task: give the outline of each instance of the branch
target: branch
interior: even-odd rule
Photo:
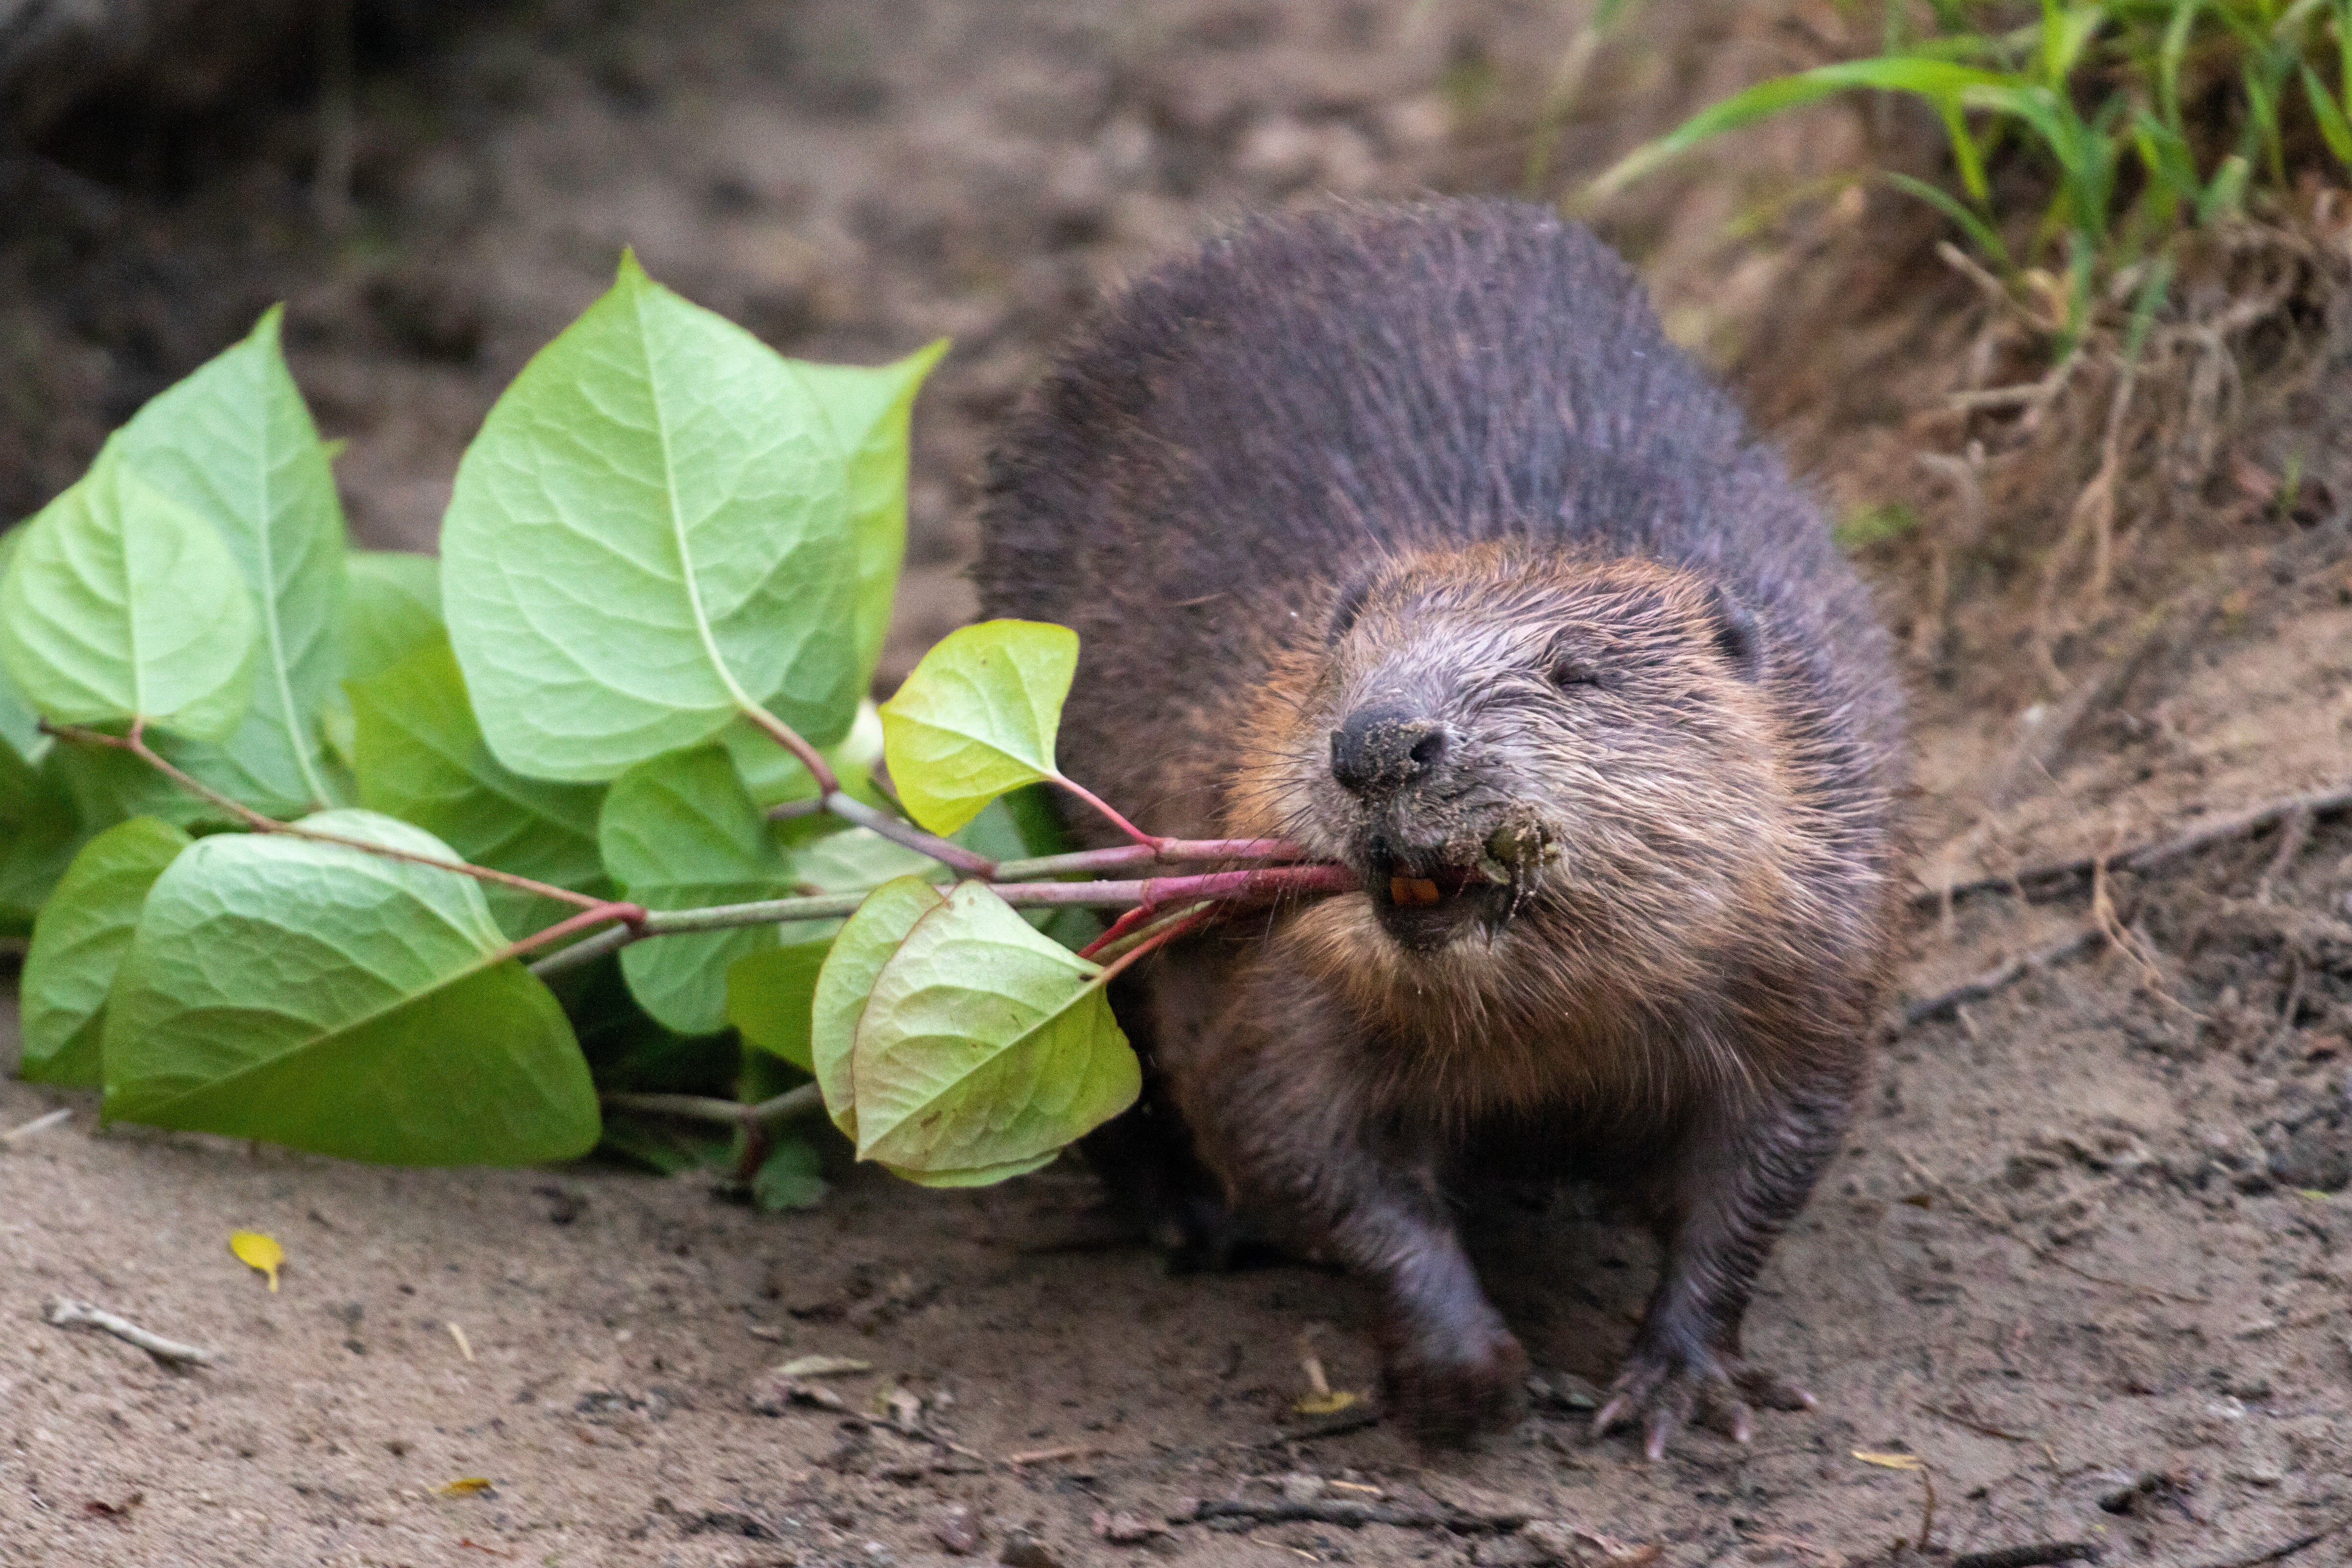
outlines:
[[[666,1093],[606,1092],[599,1096],[601,1104],[609,1110],[681,1117],[739,1126],[761,1126],[824,1112],[824,1107],[818,1086],[812,1081],[761,1102],[749,1104],[708,1097]]]
[[[2095,921],[2081,930],[2026,953],[2014,955],[1995,967],[1928,996],[1907,1002],[1902,1010],[1902,1026],[1910,1028],[1961,1005],[1990,996],[2028,973],[2054,963],[2097,942],[2105,934],[2104,928]]]
[[[1149,845],[1140,844],[1000,862],[996,871],[997,879],[1013,882],[1160,864],[1254,860],[1290,862],[1311,858],[1302,847],[1279,838],[1189,840],[1165,837]]]
[[[821,797],[824,811],[864,827],[971,876],[992,879],[999,871],[995,862],[849,796],[836,786]]]
[[[40,729],[62,740],[126,751],[163,774],[185,792],[207,802],[257,833],[273,834],[349,847],[378,857],[440,869],[529,892],[592,910],[608,907],[606,900],[521,876],[465,862],[407,851],[364,839],[310,828],[275,819],[198,781],[155,752],[143,740],[144,720],[135,721],[128,736],[116,736],[81,726],[54,724],[43,719]]]
[[[1211,901],[1222,904],[1252,903],[1297,895],[1351,891],[1359,886],[1352,873],[1337,864],[1315,863],[1299,866],[1278,866],[1137,880],[998,884],[992,890],[1014,908],[1099,907],[1116,909]],[[539,961],[530,967],[541,979],[594,960],[642,938],[777,922],[845,918],[864,902],[870,889],[844,893],[787,898],[679,910],[650,910],[639,921],[601,932]]]

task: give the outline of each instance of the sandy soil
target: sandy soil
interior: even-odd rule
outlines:
[[[1654,1467],[1583,1427],[1649,1286],[1649,1245],[1567,1195],[1515,1208],[1480,1240],[1490,1282],[1540,1366],[1544,1398],[1522,1429],[1473,1455],[1423,1455],[1389,1426],[1299,1417],[1310,1348],[1338,1388],[1370,1393],[1365,1297],[1346,1279],[1299,1267],[1171,1279],[1150,1253],[1104,1244],[1087,1175],[1068,1167],[975,1194],[925,1194],[861,1175],[812,1213],[764,1217],[715,1200],[707,1183],[586,1168],[508,1173],[385,1171],[93,1122],[89,1100],[0,1083],[0,1129],[63,1105],[72,1118],[0,1153],[0,1563],[758,1564],[1189,1561],[1533,1563],[1558,1533],[1493,1522],[1545,1520],[1660,1548],[1669,1564],[1913,1563],[2036,1542],[2088,1542],[2123,1563],[2242,1564],[2321,1531],[2285,1562],[2352,1562],[2352,820],[2333,813],[2283,858],[2273,826],[2105,884],[2120,932],[1890,1035],[1849,1149],[1776,1258],[1748,1324],[1751,1347],[1822,1395],[1817,1415],[1766,1417],[1751,1449],[1695,1432]],[[300,113],[265,121],[171,199],[84,204],[54,234],[0,246],[23,399],[0,422],[20,510],[72,476],[107,425],[289,293],[298,373],[334,434],[354,523],[376,542],[427,542],[462,441],[519,363],[600,289],[625,238],[667,280],[800,353],[870,360],[950,332],[959,341],[919,419],[915,552],[896,660],[968,612],[966,485],[995,420],[1094,290],[1233,209],[1316,194],[1508,185],[1525,156],[1507,132],[1569,45],[1574,15],[1550,4],[712,4],[550,5],[461,26],[366,79],[355,223],[338,245],[312,232]],[[2135,847],[2262,801],[2352,783],[2352,556],[2342,516],[2308,524],[2256,517],[2199,547],[2210,593],[2178,613],[2055,747],[1999,595],[1972,609],[1965,678],[1921,684],[1921,869],[1930,887]],[[1902,987],[1914,1002],[2084,930],[2098,907],[2080,877],[1921,908]],[[1731,199],[1704,188],[1623,229],[1655,263],[1687,335],[1708,342],[1763,305],[1748,273],[1707,292],[1699,232]],[[1568,153],[1588,166],[1696,87],[1666,34],[1622,58]],[[1433,1510],[1463,1526],[1181,1523],[1198,1499]],[[47,1297],[88,1300],[221,1357],[179,1373],[110,1339],[43,1324]],[[872,1371],[817,1377],[846,1408],[782,1401],[772,1368],[810,1353],[857,1357]],[[290,1259],[274,1295],[226,1247],[240,1227],[276,1235]],[[1861,482],[1817,431],[1804,448],[1832,492]],[[1916,1455],[1925,1473],[1858,1461],[1854,1451]]]

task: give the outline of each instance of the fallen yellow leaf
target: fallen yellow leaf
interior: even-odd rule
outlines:
[[[1864,1463],[1892,1469],[1909,1471],[1921,1471],[1927,1468],[1925,1461],[1914,1455],[1899,1452],[1879,1452],[1861,1450],[1852,1450],[1853,1457]]]
[[[474,1496],[487,1493],[492,1489],[492,1483],[488,1478],[475,1477],[465,1477],[451,1480],[431,1489],[436,1494],[454,1497]]]
[[[1293,1405],[1296,1413],[1307,1415],[1326,1415],[1335,1414],[1358,1403],[1359,1395],[1346,1390],[1333,1390],[1301,1398]]]
[[[285,1260],[285,1250],[275,1238],[266,1234],[247,1231],[235,1231],[229,1238],[229,1247],[238,1259],[267,1277],[269,1291],[278,1291],[278,1271]]]

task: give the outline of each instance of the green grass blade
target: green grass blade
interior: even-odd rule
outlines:
[[[2183,135],[2179,97],[2179,79],[2190,31],[2205,0],[2178,0],[2163,37],[2159,53],[2158,84],[2159,110],[2164,126],[2177,136]]]
[[[1697,112],[1671,132],[1637,148],[1595,179],[1586,189],[1586,200],[1602,199],[1685,153],[1722,133],[1855,88],[1909,92],[1938,106],[1951,102],[1967,90],[2026,86],[2021,78],[1942,60],[1912,57],[1892,57],[1832,64],[1759,83]]]
[[[1938,106],[1949,143],[1965,188],[1971,199],[1981,205],[1990,205],[1990,191],[1980,147],[1968,128],[1965,117],[1956,102]]]
[[[2136,291],[2132,314],[2127,329],[2125,351],[2126,364],[2137,364],[2156,316],[2167,300],[2175,268],[2175,254],[2168,248],[2157,258]]]
[[[1882,174],[1881,178],[1893,187],[1929,204],[1953,222],[1979,251],[1995,261],[2003,274],[2014,271],[2014,263],[2000,234],[1983,217],[1946,191],[1908,175],[1890,171]]]
[[[2222,216],[2235,213],[2242,209],[2252,166],[2251,162],[2243,153],[2232,153],[2224,159],[2200,196],[2196,212],[2197,226],[2208,226]]]
[[[2301,69],[2306,96],[2324,139],[2337,160],[2352,169],[2352,123],[2348,123],[2344,110],[2337,105],[2315,71],[2306,63]]]

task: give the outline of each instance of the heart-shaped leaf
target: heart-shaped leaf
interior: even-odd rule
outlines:
[[[249,704],[259,640],[251,595],[229,551],[208,522],[138,476],[122,462],[120,437],[108,442],[89,471],[32,520],[0,583],[0,662],[32,707],[53,721],[79,724],[141,720],[195,739],[219,739],[236,727]]]
[[[859,690],[868,687],[888,633],[896,585],[905,552],[909,436],[912,405],[926,377],[950,346],[944,338],[892,364],[873,368],[792,361],[793,367],[826,413],[846,459],[856,582],[855,632]]]
[[[492,757],[475,722],[461,674],[446,640],[437,637],[376,676],[347,682],[354,712],[353,763],[363,805],[403,819],[436,835],[467,860],[581,892],[604,897],[612,889],[597,848],[598,816],[605,792],[602,787],[523,778]],[[576,911],[571,907],[527,891],[489,884],[484,891],[502,928],[518,940]]]
[[[786,896],[793,879],[766,821],[745,792],[723,748],[713,745],[659,757],[631,769],[612,785],[600,816],[598,837],[604,863],[629,898],[649,908],[688,909]],[[661,1024],[684,1035],[709,1034],[727,1026],[727,972],[743,957],[778,945],[778,926],[760,925],[663,936],[626,947],[620,961],[633,996]]]
[[[847,731],[860,694],[853,623],[856,584],[845,458],[824,411],[790,364],[746,331],[660,288],[625,258],[615,287],[530,363],[499,401],[462,461],[442,534],[445,616],[487,741],[500,761],[519,773],[580,782],[609,781],[635,763],[709,740],[737,715],[761,706],[821,746]]]
[[[219,835],[187,848],[154,884],[105,1008],[103,1111],[110,1118],[267,1141],[340,1157],[421,1165],[530,1163],[580,1155],[597,1142],[599,1112],[585,1062],[554,996],[511,956],[475,880],[456,873],[288,835]],[[367,811],[340,810],[310,816],[302,825],[433,858],[452,858],[449,848],[421,830]]]
[[[926,828],[943,835],[961,827],[990,802],[1013,789],[1055,775],[1055,748],[1060,712],[1076,668],[1079,638],[1066,627],[1038,622],[995,620],[959,629],[927,653],[895,696],[881,707],[889,773],[910,814]]]
[[[1140,1065],[1111,1014],[1100,968],[1037,933],[984,884],[966,881],[914,922],[876,978],[856,1027],[851,1073],[858,1154],[917,1179],[928,1177],[958,1184],[1000,1179],[1044,1160],[1132,1104],[1140,1090]]]
[[[920,877],[901,876],[875,889],[834,938],[817,981],[812,1006],[811,1067],[834,1122],[853,1142],[858,1137],[853,1071],[856,1034],[873,984],[919,919],[945,903],[943,896]]]
[[[76,856],[37,920],[21,981],[23,1057],[19,1074],[29,1080],[90,1089],[100,1084],[100,1034],[105,999],[131,940],[142,909],[155,880],[192,841],[185,832],[151,816],[121,823],[90,839]]]
[[[138,478],[209,524],[226,545],[249,591],[260,634],[249,703],[238,725],[216,745],[175,752],[174,761],[217,788],[273,816],[285,816],[334,803],[324,772],[320,719],[342,669],[338,631],[345,598],[344,523],[327,455],[279,349],[281,308],[271,308],[247,337],[150,401],[116,437],[121,463]]]

